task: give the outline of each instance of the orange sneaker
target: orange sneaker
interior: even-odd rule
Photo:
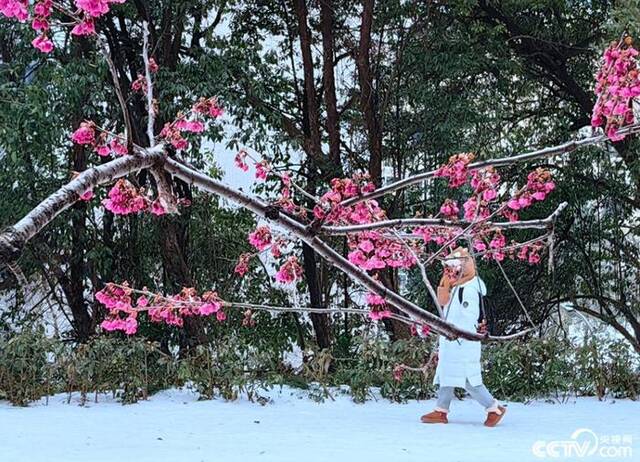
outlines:
[[[439,411],[440,410],[435,410],[426,414],[421,417],[421,422],[424,423],[444,423],[444,424],[448,423],[447,412]]]
[[[487,413],[487,417],[484,423],[485,426],[490,427],[495,427],[500,421],[503,417],[506,412],[507,408],[500,405],[497,407],[498,411],[490,411]]]

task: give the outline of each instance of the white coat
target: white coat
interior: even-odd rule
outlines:
[[[481,343],[477,341],[472,341],[461,339],[451,341],[440,335],[439,344],[438,362],[433,383],[442,386],[460,387],[464,389],[467,379],[472,386],[482,385],[481,365],[480,361],[481,355]],[[486,286],[480,278],[477,276],[452,290],[449,302],[444,311],[446,320],[458,327],[475,333],[480,311],[480,302],[479,293],[486,296]],[[459,289],[464,286],[462,304],[459,300]]]

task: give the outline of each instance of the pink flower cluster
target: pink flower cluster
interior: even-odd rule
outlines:
[[[298,205],[293,201],[292,192],[292,181],[288,172],[284,172],[279,175],[280,183],[280,193],[277,200],[275,201],[275,205],[279,206],[286,212],[290,214],[295,215],[303,219],[307,219],[307,210],[302,206]]]
[[[242,253],[239,258],[234,270],[235,273],[243,277],[249,270],[249,265],[252,254],[250,253]]]
[[[137,318],[138,312],[132,305],[132,291],[125,282],[122,286],[117,286],[113,284],[109,283],[100,291],[95,294],[96,300],[105,306],[109,312],[109,316],[102,322],[101,326],[108,331],[122,331],[129,335],[135,334],[137,330],[138,324]]]
[[[382,269],[387,267],[394,268],[409,268],[417,263],[415,257],[407,246],[415,245],[411,243],[405,243],[402,239],[390,238],[377,231],[367,231],[348,236],[348,246],[350,250],[348,257],[349,261],[355,265],[365,270],[370,271]]]
[[[272,242],[272,237],[271,232],[268,226],[258,226],[253,232],[251,232],[248,237],[249,243],[253,246],[259,251],[266,249]]]
[[[535,242],[523,245],[519,244],[513,240],[508,248],[505,236],[499,229],[486,229],[477,233],[473,240],[473,249],[477,252],[482,253],[484,259],[492,259],[498,261],[502,261],[507,257],[514,260],[528,261],[531,264],[538,264],[541,260],[540,253],[545,246],[540,242]]]
[[[76,144],[92,146],[97,154],[102,157],[106,157],[113,154],[118,156],[127,155],[128,151],[127,146],[122,142],[124,135],[116,136],[110,136],[105,132],[97,133],[97,128],[95,123],[91,121],[86,121],[81,123],[79,128],[73,133],[71,139]]]
[[[387,303],[385,299],[377,294],[370,292],[367,293],[365,298],[367,303],[371,308],[371,309],[368,313],[369,318],[374,321],[378,321],[386,318],[390,318],[392,314],[387,308],[386,310]]]
[[[146,76],[142,74],[138,74],[137,78],[132,82],[131,87],[134,92],[145,94],[147,90],[147,83]],[[159,66],[153,57],[149,57],[149,70],[151,73],[155,73],[159,70]]]
[[[29,4],[28,0],[0,0],[0,13],[8,18],[14,18],[20,21],[24,22],[29,18],[28,5]]]
[[[632,46],[632,37],[627,37],[619,43],[612,43],[604,53],[602,66],[596,76],[596,85],[595,89],[598,99],[593,109],[593,113],[591,122],[593,127],[603,126],[609,139],[617,142],[625,137],[617,132],[620,128],[634,123],[633,100],[640,95],[640,74],[638,70],[636,58],[639,52]]]
[[[280,267],[275,277],[276,281],[285,284],[289,284],[294,282],[302,277],[303,273],[303,269],[299,263],[297,256],[289,256],[285,261]]]
[[[268,174],[270,171],[270,166],[268,162],[264,160],[259,162],[256,165],[256,179],[261,180],[263,181],[267,179]]]
[[[463,185],[467,182],[468,174],[468,165],[472,162],[475,157],[475,153],[462,153],[451,156],[446,164],[442,166],[436,171],[435,176],[449,179],[449,187],[453,188],[457,188]]]
[[[32,42],[33,46],[43,53],[51,53],[54,48],[54,43],[49,37],[51,26],[49,21],[54,5],[53,0],[41,0],[33,2],[33,11],[29,12],[29,0],[0,0],[0,14],[10,18],[14,18],[20,21],[31,19],[32,28],[39,34]],[[127,0],[74,0],[78,10],[72,17],[75,24],[71,32],[74,35],[90,35],[95,34],[95,28],[94,19],[108,13],[111,4],[121,4]],[[78,20],[78,14],[83,18]]]
[[[167,297],[155,295],[150,299],[145,295],[140,296],[134,303],[132,295],[134,291],[125,283],[121,285],[109,283],[100,291],[95,294],[96,300],[105,306],[110,313],[101,325],[106,331],[122,331],[128,335],[136,334],[138,326],[138,314],[144,311],[148,312],[149,318],[152,322],[164,323],[170,325],[183,326],[185,316],[207,316],[215,314],[218,321],[226,320],[226,313],[222,310],[223,302],[216,292],[205,292],[202,296],[198,296],[194,288],[184,288],[179,294]]]
[[[479,220],[483,220],[489,217],[491,213],[488,207],[488,202],[483,199],[481,195],[472,195],[463,205],[464,213],[464,217],[466,221],[474,222]]]
[[[163,323],[180,327],[184,326],[184,318],[194,316],[207,316],[215,314],[217,320],[221,322],[226,319],[226,313],[222,310],[223,303],[217,293],[209,291],[204,293],[200,298],[194,288],[183,288],[179,294],[167,297],[156,296],[148,307],[149,318],[153,322]]]
[[[122,4],[127,0],[75,0],[76,6],[84,13],[88,16],[95,18],[99,17],[109,12],[110,8],[110,4]]]
[[[217,98],[213,97],[209,98],[205,98],[201,97],[195,104],[192,109],[194,113],[199,114],[203,116],[215,119],[219,118],[223,115],[224,111]]]
[[[368,305],[373,307],[378,306],[386,306],[386,300],[381,296],[375,293],[371,292],[370,292],[366,294],[365,298]]]
[[[365,194],[375,190],[375,185],[369,181],[368,175],[364,174],[356,174],[351,178],[347,178],[341,179],[335,178],[331,180],[331,189],[324,194],[320,199],[319,203],[314,207],[313,212],[316,219],[321,220],[328,224],[359,224],[382,220],[386,217],[385,212],[379,207],[377,202],[373,200],[369,200],[360,202],[354,206],[346,207],[342,206],[341,202],[347,199]]]
[[[470,184],[476,195],[481,195],[483,201],[488,203],[496,200],[498,195],[497,190],[500,185],[500,176],[493,167],[488,167],[482,169],[474,170],[471,175],[471,179]]]
[[[244,149],[241,149],[236,155],[234,161],[236,166],[240,169],[245,172],[249,170],[249,167],[246,161],[248,154]]]
[[[88,36],[96,34],[95,23],[94,18],[90,17],[85,17],[82,21],[75,25],[71,32],[72,35],[81,36]]]
[[[432,242],[438,245],[442,245],[452,239],[456,235],[461,233],[463,229],[457,228],[449,228],[434,226],[428,227],[418,227],[413,230],[414,235],[422,237],[425,244]]]
[[[368,314],[369,318],[374,321],[379,321],[386,318],[390,318],[392,315],[391,311],[387,310],[372,310],[368,312]]]
[[[528,261],[529,264],[536,264],[540,262],[541,258],[540,253],[543,248],[543,243],[537,242],[532,244],[528,244],[521,247],[515,256],[518,259],[522,261]]]
[[[216,97],[206,99],[202,98],[191,108],[195,118],[188,119],[180,113],[175,121],[165,124],[160,134],[161,138],[171,143],[174,148],[179,151],[189,148],[189,143],[184,137],[183,133],[194,133],[199,134],[203,133],[206,127],[204,122],[209,118],[216,118],[221,117],[223,111]]]
[[[50,53],[55,46],[47,34],[50,29],[49,18],[50,17],[53,3],[52,0],[44,0],[35,3],[32,21],[32,28],[41,35],[37,36],[32,42],[32,45],[40,51],[44,53]]]
[[[503,213],[509,220],[514,221],[518,219],[517,211],[521,210],[530,206],[537,201],[543,201],[555,188],[555,184],[551,178],[551,173],[546,169],[542,168],[538,168],[528,174],[526,186],[514,197],[510,199],[507,203],[508,210]]]
[[[457,202],[451,199],[446,199],[440,208],[440,213],[445,219],[456,220],[460,211]]]
[[[125,179],[119,179],[109,192],[107,198],[102,202],[105,208],[115,214],[120,215],[126,215],[146,211],[150,206],[149,201],[132,183]]]

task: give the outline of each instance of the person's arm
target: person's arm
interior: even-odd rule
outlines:
[[[437,296],[438,302],[441,306],[445,306],[449,302],[450,296],[451,286],[451,282],[446,272],[442,277],[439,285],[437,289]]]

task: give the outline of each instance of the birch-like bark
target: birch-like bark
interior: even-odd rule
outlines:
[[[408,316],[430,325],[434,330],[450,339],[461,338],[478,341],[488,339],[501,340],[499,336],[493,337],[461,329],[443,320],[438,316],[422,308],[386,287],[361,269],[351,263],[326,243],[309,228],[296,220],[279,212],[279,210],[259,199],[232,188],[206,175],[169,158],[165,163],[165,170],[189,184],[203,190],[226,198],[234,202],[279,226],[311,247],[331,265],[347,274],[351,279],[357,282],[368,290],[381,296],[390,304]]]
[[[0,235],[0,263],[5,264],[14,262],[20,254],[25,244],[38,233],[57,216],[76,202],[84,192],[95,187],[143,169],[148,168],[161,161],[165,156],[162,145],[152,150],[142,151],[138,156],[125,156],[86,170],[44,200],[13,226],[3,231]]]

